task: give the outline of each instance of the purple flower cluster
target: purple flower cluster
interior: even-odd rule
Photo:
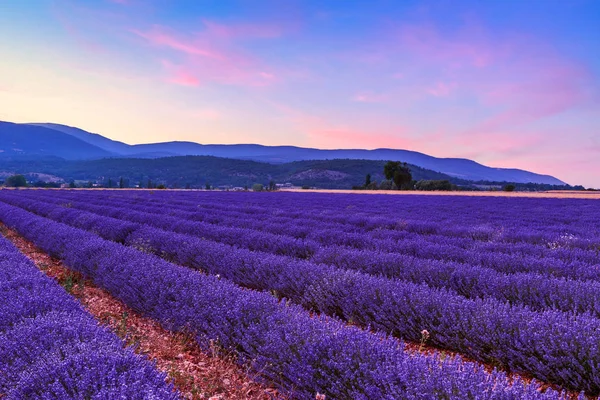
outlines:
[[[474,297],[485,297],[479,300],[471,300],[450,292],[412,283],[343,270],[337,268],[270,254],[251,251],[141,225],[50,204],[21,200],[25,207],[56,220],[75,225],[109,238],[116,232],[123,232],[122,242],[144,251],[153,253],[173,262],[217,274],[245,287],[273,292],[307,308],[390,333],[402,338],[418,341],[424,328],[431,332],[430,343],[441,347],[459,351],[481,361],[499,364],[511,370],[526,371],[543,380],[556,382],[571,388],[594,392],[600,384],[594,375],[585,372],[596,368],[600,355],[594,353],[596,347],[595,334],[600,331],[600,321],[594,318],[553,311],[553,306],[559,305],[568,310],[580,308],[585,312],[598,306],[600,283],[558,280],[531,274],[501,275],[491,270],[454,267],[456,271],[448,271],[433,264],[426,269],[413,268],[414,280],[467,292],[472,291]],[[545,313],[537,312],[525,307],[515,307],[492,298],[502,295],[520,304],[535,303]],[[571,359],[570,365],[556,363],[556,354],[561,354],[569,342],[571,349],[568,354]],[[536,341],[528,340],[536,335]]]
[[[377,333],[370,333],[326,317],[311,316],[300,307],[278,300],[266,293],[244,289],[226,280],[201,274],[188,268],[175,265],[149,254],[102,239],[95,235],[30,213],[0,202],[0,219],[40,247],[63,259],[67,265],[85,275],[133,308],[155,319],[168,329],[192,331],[201,345],[215,339],[221,346],[237,351],[241,362],[251,363],[254,369],[300,398],[314,398],[316,393],[323,393],[329,398],[382,399],[404,398],[409,399],[513,399],[562,398],[553,391],[539,392],[537,385],[526,385],[518,379],[510,382],[505,374],[497,371],[485,372],[482,367],[453,358],[442,359],[438,357],[407,353],[398,341]],[[419,295],[419,286],[412,285],[417,292],[405,292],[405,296]]]
[[[560,277],[600,280],[600,273],[598,253],[600,249],[600,226],[583,223],[564,222],[557,227],[550,222],[545,237],[530,232],[532,224],[515,227],[513,221],[494,221],[495,226],[485,220],[473,226],[463,226],[454,222],[447,229],[435,228],[434,223],[425,223],[418,220],[398,221],[391,225],[380,222],[381,217],[359,218],[352,214],[347,215],[348,220],[355,221],[356,225],[321,220],[322,216],[308,209],[304,219],[282,217],[278,214],[264,221],[265,215],[272,215],[267,203],[261,214],[254,206],[255,215],[241,212],[223,211],[207,210],[203,212],[193,211],[196,207],[188,206],[188,211],[180,211],[181,205],[158,205],[156,200],[129,198],[124,194],[116,200],[108,194],[78,197],[80,193],[68,194],[61,193],[60,199],[52,199],[42,193],[36,197],[104,215],[222,242],[239,247],[304,258],[319,250],[335,251],[349,249],[361,250],[368,254],[398,254],[426,260],[454,262],[493,269],[503,273],[529,272]],[[288,233],[283,234],[280,227],[271,230],[275,219],[285,219]],[[576,200],[570,213],[575,221],[581,213],[581,201]],[[342,258],[340,254],[335,259],[347,265],[353,258]],[[307,229],[311,232],[294,237],[288,234]],[[520,205],[528,212],[531,205],[526,202]],[[199,219],[207,219],[210,223],[193,223]],[[589,219],[598,218],[597,214],[590,213]],[[257,230],[266,232],[257,237]],[[238,216],[223,217],[221,213]],[[257,219],[253,225],[247,221]],[[582,232],[581,226],[590,228]],[[214,204],[217,210],[224,207]],[[538,226],[534,232],[543,229]]]
[[[158,372],[150,362],[137,355],[109,330],[100,326],[90,315],[55,282],[42,273],[11,244],[0,235],[0,340],[0,395],[5,394],[7,399],[83,399],[87,398],[176,399],[180,397],[165,380],[167,376]]]

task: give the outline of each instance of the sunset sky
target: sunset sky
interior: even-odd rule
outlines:
[[[439,157],[466,157],[490,166],[520,168],[553,175],[572,184],[600,187],[600,0],[427,1],[267,0],[0,0],[0,120],[19,122],[55,122],[79,127],[129,144],[178,140],[205,143],[253,143],[325,148],[398,148],[418,151]]]

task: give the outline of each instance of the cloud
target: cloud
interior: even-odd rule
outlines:
[[[174,64],[167,60],[161,60],[164,67],[169,73],[168,82],[183,86],[187,86],[196,87],[200,85],[200,80],[195,76],[191,74],[184,68],[178,66]]]
[[[351,97],[351,101],[362,103],[382,103],[388,100],[388,96],[384,94],[378,94],[367,92],[360,92]]]
[[[437,82],[436,84],[427,89],[428,93],[435,97],[448,97],[451,93],[458,85],[456,82]]]
[[[175,31],[162,26],[156,25],[147,30],[132,29],[131,31],[151,46],[158,50],[162,59],[166,58],[171,66],[177,64],[177,68],[166,67],[169,76],[167,80],[174,83],[194,84],[213,83],[248,86],[266,86],[278,81],[281,74],[259,57],[244,48],[243,44],[248,41],[262,40],[274,38],[281,36],[281,30],[274,26],[267,26],[246,24],[236,25],[225,25],[205,20],[201,31],[193,33]]]

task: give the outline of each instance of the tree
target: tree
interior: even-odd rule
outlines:
[[[113,186],[113,182],[111,178],[109,178],[108,181],[108,188],[112,188]]]
[[[69,188],[75,188],[77,187],[74,180],[71,180],[69,184]]]
[[[392,180],[398,189],[407,188],[412,181],[412,175],[408,167],[407,163],[388,161],[384,166],[384,174],[387,180]]]
[[[19,175],[14,175],[7,178],[4,184],[8,187],[25,187],[27,186],[27,182],[25,176],[18,174]]]
[[[205,189],[207,190],[211,190],[211,186],[210,183],[207,182],[205,185]]]
[[[506,192],[513,192],[515,189],[516,188],[514,184],[508,184],[504,186],[503,189]]]
[[[263,185],[259,183],[255,183],[252,187],[252,190],[256,192],[259,192],[263,190]]]
[[[153,187],[152,181],[149,179],[148,178],[147,187],[148,189],[152,189]]]
[[[125,189],[125,183],[123,177],[120,177],[119,184],[119,188],[123,189],[124,187]]]
[[[365,187],[368,187],[371,183],[371,174],[367,174],[366,176],[365,183]]]
[[[273,191],[277,190],[277,186],[275,182],[276,181],[270,180],[268,185],[268,189],[269,191]]]

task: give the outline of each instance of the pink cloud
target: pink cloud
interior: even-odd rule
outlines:
[[[449,69],[466,67],[483,68],[504,58],[510,50],[510,43],[496,43],[492,46],[485,30],[480,26],[470,23],[451,35],[441,33],[435,26],[427,24],[404,26],[394,36],[404,51],[408,51],[419,59],[431,63],[435,63]]]
[[[189,74],[186,70],[173,65],[165,61],[166,68],[170,70],[170,76],[168,82],[183,86],[187,86],[196,87],[200,85],[200,81],[195,75]]]
[[[255,55],[245,50],[241,43],[248,40],[268,39],[279,36],[282,32],[276,27],[257,25],[223,25],[208,21],[203,21],[204,29],[196,33],[183,33],[170,30],[160,26],[155,26],[146,31],[131,30],[153,47],[157,48],[162,52],[161,59],[167,57],[170,65],[178,64],[177,68],[166,68],[170,76],[167,81],[180,84],[196,84],[213,82],[224,84],[251,86],[266,86],[278,81],[281,74]]]
[[[427,89],[427,92],[433,96],[438,97],[448,97],[451,93],[458,85],[456,82],[448,82],[450,83],[442,82],[438,82],[431,87]]]
[[[297,131],[305,137],[306,141],[304,145],[322,148],[364,148],[371,149],[383,147],[409,149],[422,144],[430,138],[416,137],[406,128],[397,124],[388,123],[377,118],[365,117],[361,119],[361,124],[341,123],[329,118],[311,114],[281,103],[267,102],[294,125]]]
[[[381,132],[374,130],[363,130],[357,127],[333,127],[324,126],[322,127],[307,127],[306,132],[310,141],[311,145],[323,148],[351,148],[351,147],[372,149],[377,148],[412,148],[415,144],[413,140],[402,137],[404,131],[400,128],[395,132]]]
[[[562,56],[541,40],[532,37],[518,36],[499,38],[489,38],[484,29],[467,27],[454,38],[444,38],[440,35],[431,34],[429,43],[421,41],[416,49],[426,62],[439,62],[443,73],[447,76],[455,77],[465,89],[467,94],[479,99],[485,106],[494,107],[500,110],[481,126],[490,129],[502,128],[530,122],[557,114],[581,106],[589,100],[586,83],[591,77],[584,67],[573,60]]]
[[[208,109],[203,109],[195,110],[191,112],[191,116],[198,119],[203,120],[217,120],[222,118],[222,113],[219,111],[215,109],[211,108],[206,108]]]
[[[378,94],[366,92],[360,92],[351,97],[351,100],[355,102],[368,103],[381,103],[386,101],[390,98],[387,95],[383,94]]]

